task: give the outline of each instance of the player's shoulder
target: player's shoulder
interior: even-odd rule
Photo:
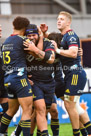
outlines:
[[[66,35],[70,37],[73,36],[78,37],[76,33],[72,30],[68,30],[70,31],[67,31]]]
[[[65,38],[70,39],[70,40],[73,39],[78,39],[78,37],[76,33],[72,30],[71,30],[67,32]]]
[[[66,34],[70,36],[75,34],[75,32],[71,29],[72,30],[68,30]]]
[[[21,45],[24,43],[22,42],[26,40],[26,36],[16,35],[18,36],[14,39],[16,39],[15,43],[18,43],[18,45],[22,44]]]
[[[26,36],[24,36],[18,35],[19,38],[23,40],[27,39],[26,38]]]
[[[50,40],[46,38],[44,38],[44,40],[43,45],[44,49],[49,48],[53,48],[54,50],[54,46],[51,41],[52,40]]]
[[[45,41],[43,42],[52,42],[47,38],[42,39]]]
[[[25,38],[25,36],[17,35],[13,35],[9,36],[6,40],[7,41],[11,41],[15,39],[17,40],[15,41],[23,41]]]
[[[50,44],[52,44],[50,40],[48,38],[44,38],[43,41],[43,46],[50,46]]]

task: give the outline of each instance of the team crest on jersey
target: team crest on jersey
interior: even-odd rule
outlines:
[[[77,42],[75,37],[72,37],[68,40],[72,43],[77,43]]]
[[[72,41],[76,41],[76,38],[75,37],[71,37],[70,39],[71,43]]]

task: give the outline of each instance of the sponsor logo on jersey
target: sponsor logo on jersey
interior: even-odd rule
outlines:
[[[8,94],[8,96],[13,98],[15,96],[12,94]]]
[[[68,89],[64,92],[69,93],[70,93],[70,90]]]
[[[32,93],[32,88],[31,90],[30,88],[28,93]]]
[[[78,90],[77,93],[83,93],[83,90]]]
[[[5,83],[4,86],[7,87],[11,85],[10,81],[9,83]]]

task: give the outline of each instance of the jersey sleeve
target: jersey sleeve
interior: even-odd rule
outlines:
[[[68,48],[75,47],[79,47],[79,39],[77,35],[73,32],[74,33],[70,34],[68,32],[67,41],[66,39],[68,47]]]
[[[52,42],[46,39],[45,38],[44,43],[45,51],[55,51],[54,44],[53,46]]]

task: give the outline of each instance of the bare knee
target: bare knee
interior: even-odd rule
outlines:
[[[14,116],[17,111],[19,107],[19,105],[15,105],[14,107],[9,107],[6,113],[11,116]]]
[[[70,101],[64,100],[64,104],[66,109],[68,112],[68,113],[72,113],[72,111],[76,111],[76,105],[75,107],[76,103],[72,101]]]
[[[23,106],[23,113],[31,116],[32,114],[32,103],[28,104],[30,105]]]
[[[28,98],[23,99],[25,98],[19,99],[19,103],[20,102],[23,112],[23,115],[24,113],[27,117],[27,115],[30,116],[31,116],[32,112],[32,107],[33,103],[32,99],[33,101],[32,97],[28,97]]]
[[[71,106],[69,101],[65,100],[64,99],[64,104],[66,109],[69,109],[70,107]]]
[[[10,116],[14,116],[14,115],[17,111],[19,107],[19,103],[18,103],[17,99],[8,99],[8,109],[6,113]]]
[[[46,116],[46,105],[44,99],[41,99],[36,101],[35,100],[34,105],[36,113],[36,117],[38,115],[44,117],[42,116]]]
[[[39,115],[42,117],[42,116],[46,116],[46,108],[44,104],[43,106],[39,106],[35,108],[36,112],[36,116]]]
[[[80,96],[72,96],[64,95],[64,104],[66,109],[69,110],[77,108],[75,107],[78,100],[79,100]]]
[[[50,112],[52,120],[53,119],[58,119],[58,114],[57,105],[56,105],[52,106],[52,107],[49,112]]]

